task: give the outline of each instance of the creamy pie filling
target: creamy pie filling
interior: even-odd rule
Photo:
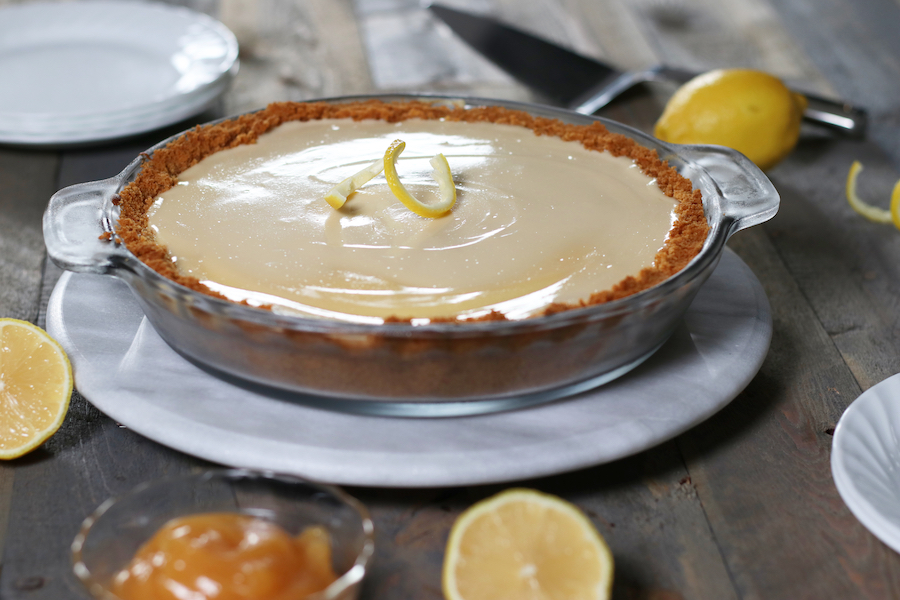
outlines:
[[[282,312],[365,323],[522,319],[625,298],[658,284],[679,272],[700,252],[709,231],[700,192],[653,151],[599,123],[571,124],[502,107],[414,100],[390,102],[372,101],[275,103],[259,111],[189,130],[147,155],[135,177],[112,201],[118,208],[116,229],[101,237],[126,246],[143,263],[161,275],[199,293]],[[322,198],[336,182],[381,158],[389,143],[399,138],[407,142],[397,167],[403,183],[426,203],[438,193],[427,162],[437,151],[447,155],[459,194],[451,213],[435,220],[410,213],[390,192],[383,176],[366,183],[338,212]]]
[[[396,123],[374,120],[324,119],[287,122],[260,136],[256,142],[218,151],[177,175],[177,183],[156,198],[148,212],[150,230],[182,274],[231,300],[309,316],[375,324],[397,316],[418,322],[438,318],[480,318],[494,311],[514,320],[540,314],[555,303],[578,303],[651,265],[673,226],[676,203],[628,157],[586,149],[581,143],[537,134],[522,126],[480,122],[410,119]],[[379,158],[394,139],[404,139],[407,148],[398,161],[398,171],[408,190],[425,203],[437,199],[437,184],[431,179],[429,159],[439,152],[448,158],[459,200],[449,214],[436,219],[421,218],[400,204],[380,175],[352,195],[342,209],[336,211],[322,199],[335,184]]]

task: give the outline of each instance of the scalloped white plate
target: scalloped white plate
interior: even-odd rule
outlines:
[[[226,88],[237,69],[238,46],[235,37],[225,26],[206,15],[183,8],[158,3],[92,0],[68,3],[31,3],[0,8],[0,119],[0,142],[24,144],[72,144],[126,136],[167,125],[202,111]]]
[[[844,412],[835,430],[831,460],[832,474],[839,493],[851,511],[867,529],[895,551],[900,552],[900,373],[883,381],[864,392]]]

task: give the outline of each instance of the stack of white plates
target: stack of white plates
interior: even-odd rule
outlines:
[[[150,131],[185,119],[206,110],[229,86],[238,68],[238,44],[232,32],[211,17],[183,8],[154,3],[90,0],[81,2],[23,4],[0,8],[0,143],[45,146],[75,145],[114,139]]]

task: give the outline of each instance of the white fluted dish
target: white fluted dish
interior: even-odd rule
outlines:
[[[900,374],[886,379],[860,395],[843,414],[835,430],[831,460],[832,474],[841,497],[860,522],[883,542],[900,553]]]

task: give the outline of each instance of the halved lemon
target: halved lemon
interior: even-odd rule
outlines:
[[[558,497],[528,489],[511,489],[473,505],[458,518],[451,531],[444,558],[443,573],[443,589],[446,600],[541,600],[545,599],[588,600],[605,600],[610,597],[613,578],[613,558],[606,543],[588,518],[577,507]]]
[[[58,430],[67,412],[73,388],[72,370],[69,361],[60,345],[43,330],[28,322],[3,317],[0,321],[0,459],[11,459],[19,457],[36,448]]]
[[[434,169],[432,175],[439,187],[440,198],[439,202],[431,204],[425,204],[413,197],[406,189],[400,179],[396,169],[396,159],[404,149],[406,144],[401,140],[395,140],[388,148],[384,157],[384,172],[390,190],[405,206],[418,215],[429,218],[437,218],[449,212],[456,202],[456,191],[449,165],[443,154],[438,154],[431,159],[430,163]]]
[[[383,160],[378,160],[337,184],[324,198],[333,208],[340,209],[346,202],[348,197],[360,187],[382,172],[384,165]]]

